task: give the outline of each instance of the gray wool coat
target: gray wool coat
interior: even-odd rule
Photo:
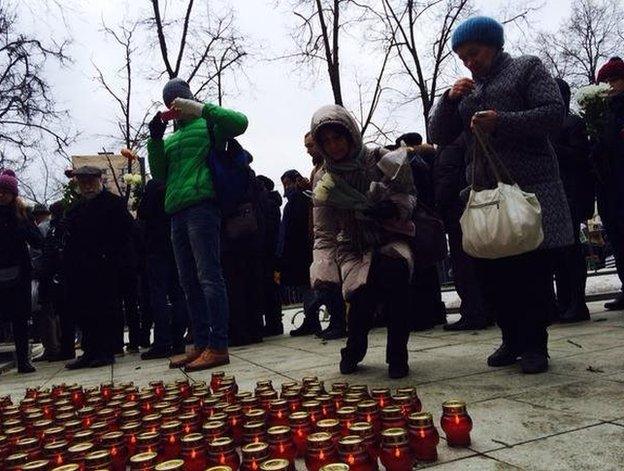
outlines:
[[[495,59],[488,77],[476,78],[474,91],[458,102],[450,101],[447,91],[434,107],[429,122],[429,134],[434,143],[443,146],[451,144],[464,129],[470,137],[469,148],[468,182],[470,182],[474,166],[473,157],[476,140],[470,131],[470,120],[477,111],[496,110],[499,116],[499,121],[496,131],[489,136],[491,145],[515,181],[523,191],[535,193],[541,205],[544,239],[541,248],[546,249],[570,245],[573,240],[570,212],[560,175],[557,160],[548,136],[556,132],[561,125],[565,112],[565,107],[557,85],[540,60],[532,55],[514,58],[502,51]],[[490,186],[493,182],[490,173],[476,171],[476,181],[477,185]]]

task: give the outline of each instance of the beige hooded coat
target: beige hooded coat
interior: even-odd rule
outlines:
[[[411,250],[407,241],[405,227],[411,225],[411,215],[416,202],[415,193],[410,172],[410,180],[406,191],[389,191],[385,197],[396,203],[400,211],[400,220],[385,221],[380,229],[383,242],[379,247],[371,247],[362,252],[354,249],[350,239],[348,220],[350,211],[337,208],[324,203],[315,197],[313,203],[314,241],[313,252],[313,262],[310,270],[312,287],[317,288],[326,282],[341,285],[343,294],[347,302],[356,290],[367,283],[373,254],[375,249],[388,256],[405,259],[411,271],[413,267],[413,259]],[[359,155],[365,173],[374,187],[377,182],[383,182],[385,176],[378,163],[390,154],[382,149],[373,150],[364,146],[358,124],[345,109],[337,105],[328,105],[318,110],[312,117],[311,130],[315,140],[320,127],[325,124],[338,124],[347,129],[351,136],[354,147],[351,158]],[[313,189],[327,172],[326,164],[315,174]],[[328,157],[324,155],[326,162]]]

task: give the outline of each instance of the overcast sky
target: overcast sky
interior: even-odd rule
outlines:
[[[241,140],[254,156],[256,172],[277,180],[285,170],[293,167],[307,174],[311,167],[302,145],[303,135],[308,128],[311,115],[319,107],[332,101],[331,90],[324,74],[315,75],[295,71],[289,62],[265,60],[292,50],[291,31],[297,20],[288,8],[288,0],[279,3],[275,0],[228,0],[220,1],[196,0],[197,13],[204,14],[225,4],[235,8],[239,31],[248,36],[256,57],[247,68],[247,77],[237,81],[237,89],[228,86],[230,94],[225,105],[243,112],[249,117],[249,129]],[[73,126],[81,132],[80,139],[68,150],[71,155],[97,153],[111,142],[105,135],[114,133],[115,105],[95,81],[92,60],[114,78],[123,62],[120,49],[100,32],[102,18],[112,27],[124,17],[135,18],[150,5],[147,0],[59,0],[69,5],[64,21],[53,11],[26,11],[20,20],[26,29],[35,29],[44,40],[47,35],[56,38],[70,36],[73,41],[70,51],[75,63],[64,69],[50,68],[50,85],[59,104],[70,110]],[[343,87],[347,102],[356,103],[357,93],[354,76],[369,77],[377,66],[372,53],[348,37],[343,56]],[[420,111],[416,105],[405,106],[387,116],[394,105],[383,102],[379,118],[393,120],[397,131],[423,131]],[[571,0],[544,0],[544,8],[531,18],[535,27],[553,29],[569,14]],[[165,80],[151,81],[137,77],[135,83],[137,89],[136,104],[141,108],[158,99]],[[483,13],[496,14],[502,6],[513,4],[513,0],[482,0],[477,2]],[[148,72],[145,59],[158,60],[157,50],[141,52],[142,65],[139,75]],[[521,36],[514,33],[513,41],[521,40]],[[42,28],[41,20],[45,18],[47,27]],[[120,150],[108,147],[111,152]]]

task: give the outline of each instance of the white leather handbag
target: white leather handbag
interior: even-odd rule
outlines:
[[[483,154],[497,181],[497,188],[475,191],[475,168],[476,160],[473,161],[472,182],[468,203],[460,220],[463,235],[462,244],[464,251],[475,258],[496,259],[518,255],[535,250],[540,246],[544,239],[541,206],[535,194],[523,191],[513,180],[500,160],[480,133],[475,131],[478,145],[483,149]],[[501,178],[500,170],[505,171],[507,183]],[[474,159],[476,159],[478,154],[475,149]]]

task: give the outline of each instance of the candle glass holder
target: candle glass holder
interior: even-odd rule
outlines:
[[[444,402],[442,406],[443,412],[441,419],[441,426],[446,435],[448,445],[452,447],[468,447],[471,442],[470,433],[473,427],[472,418],[468,415],[465,402],[453,400]]]
[[[297,449],[293,439],[292,430],[287,426],[277,426],[269,428],[267,432],[269,449],[269,454],[272,459],[282,459],[287,460],[290,464],[289,471],[295,471],[295,459],[297,455]]]
[[[339,457],[333,441],[331,435],[326,433],[313,433],[308,436],[307,447],[305,458],[305,463],[308,471],[318,471],[324,466],[338,461]]]
[[[252,443],[243,446],[241,450],[242,454],[242,461],[240,471],[259,471],[261,464],[269,459],[269,445],[266,443]]]
[[[184,436],[181,441],[182,447],[182,458],[185,464],[185,471],[205,471],[208,465],[208,461],[204,442],[204,438],[200,433],[195,433]]]
[[[417,460],[424,462],[434,462],[438,460],[437,446],[440,440],[438,432],[433,423],[433,419],[430,413],[423,412],[410,415],[409,420],[408,431],[410,446],[414,453]]]
[[[381,462],[387,471],[400,471],[411,470],[415,463],[415,458],[409,446],[407,431],[404,429],[396,428],[386,430],[382,432],[382,445],[380,457]]]

